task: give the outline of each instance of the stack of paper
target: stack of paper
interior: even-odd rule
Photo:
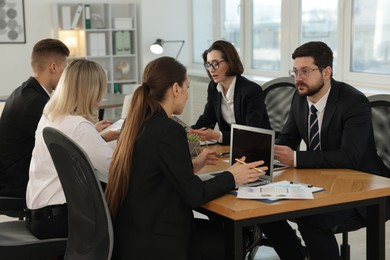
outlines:
[[[292,183],[288,181],[282,181],[260,186],[255,187],[251,187],[243,186],[238,188],[237,194],[237,198],[246,199],[261,199],[268,200],[291,199],[313,199],[313,192],[321,191],[324,188],[316,187],[306,184]]]

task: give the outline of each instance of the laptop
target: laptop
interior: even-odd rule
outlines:
[[[230,165],[234,164],[236,158],[238,159],[245,155],[246,159],[245,161],[247,163],[259,160],[264,160],[264,165],[268,167],[266,174],[260,177],[261,178],[250,185],[261,185],[271,183],[273,178],[273,168],[274,164],[273,161],[274,155],[275,133],[273,130],[266,129],[242,125],[236,124],[232,124],[231,127],[230,156]]]
[[[273,130],[266,129],[242,125],[236,124],[232,124],[231,127],[230,156],[229,161],[229,165],[234,164],[236,158],[238,159],[245,155],[247,163],[259,160],[264,160],[264,163],[268,168],[265,175],[262,176],[256,181],[245,185],[247,186],[255,186],[267,184],[273,182],[273,176],[274,168],[288,168],[274,161],[274,155],[275,133]],[[218,174],[216,171],[216,173],[209,173],[214,176]],[[205,179],[210,179],[205,176]]]

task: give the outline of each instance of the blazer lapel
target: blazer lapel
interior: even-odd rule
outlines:
[[[308,107],[307,98],[305,97],[300,97],[301,101],[299,104],[300,108],[299,106],[300,116],[299,114],[300,121],[298,125],[301,127],[299,130],[302,134],[303,139],[306,144],[308,145]]]
[[[216,90],[217,92],[217,97],[216,101],[215,108],[216,113],[218,122],[221,123],[222,119],[221,109],[221,105],[222,93],[221,93]]]
[[[241,80],[241,76],[237,76],[236,78],[234,98],[234,111],[235,119],[236,123],[240,123],[243,124],[244,122],[244,120],[241,115],[242,110],[241,112],[240,108],[245,107],[241,105],[242,99],[241,97],[242,95],[241,91],[243,89],[239,87],[242,85]]]
[[[336,110],[339,93],[339,92],[338,88],[333,80],[332,80],[331,84],[332,84],[326,105],[323,118],[321,129],[321,145],[324,149],[325,147],[322,145],[327,143],[328,139],[328,128],[329,130],[331,120]]]

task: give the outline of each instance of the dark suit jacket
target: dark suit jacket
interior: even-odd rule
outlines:
[[[118,215],[114,221],[114,230],[115,238],[113,259],[152,259],[199,259],[199,248],[194,240],[193,219],[192,209],[201,205],[227,192],[235,187],[234,179],[231,173],[225,172],[206,182],[202,182],[193,172],[192,162],[184,129],[177,123],[167,117],[166,113],[162,110],[152,118],[138,136],[135,144],[132,171],[130,178],[128,192]]]
[[[371,110],[369,102],[365,95],[349,85],[345,83],[332,80],[331,85],[332,85],[325,109],[321,130],[321,151],[296,151],[297,168],[347,168],[374,174],[383,176],[390,177],[390,172],[377,154],[373,133],[373,129],[371,119]],[[280,136],[276,140],[276,144],[287,145],[295,151],[303,138],[307,146],[308,144],[308,107],[307,98],[301,96],[296,92],[293,99],[289,116]]]
[[[37,126],[42,114],[43,109],[50,97],[44,90],[35,78],[31,77],[19,87],[13,91],[7,100],[0,119],[0,195],[16,196],[24,198],[28,179],[29,167],[33,148],[35,141],[35,133]]]
[[[271,128],[264,100],[264,94],[260,86],[242,76],[238,75],[236,80],[234,96],[234,111],[236,124],[240,124],[257,127],[271,129]],[[223,118],[221,112],[221,104],[222,94],[216,90],[217,83],[210,81],[208,88],[208,93],[207,102],[203,113],[192,127],[194,129],[198,129],[203,127],[214,128],[217,122],[219,129],[222,133],[223,137],[223,144],[230,144],[230,126]]]

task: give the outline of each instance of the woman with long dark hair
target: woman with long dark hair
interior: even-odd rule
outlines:
[[[109,173],[108,183],[105,191],[108,204],[113,219],[115,239],[113,256],[115,260],[126,259],[199,259],[214,258],[201,250],[196,233],[192,209],[197,207],[235,188],[236,184],[247,183],[255,180],[262,174],[252,168],[262,165],[264,161],[258,161],[247,164],[234,164],[229,169],[210,180],[202,182],[194,173],[185,131],[182,126],[169,118],[174,114],[181,114],[187,101],[189,84],[185,67],[175,59],[168,57],[161,57],[149,63],[145,68],[142,85],[136,89],[133,96],[129,113],[124,123],[113,157]],[[268,167],[259,167],[265,171]]]

